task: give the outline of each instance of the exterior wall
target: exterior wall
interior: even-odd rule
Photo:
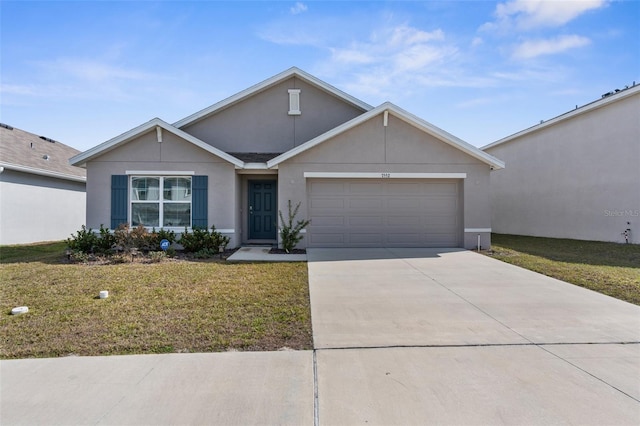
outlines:
[[[313,86],[298,78],[293,77],[266,90],[188,126],[181,129],[224,152],[244,152],[283,153],[363,113],[360,109],[353,107],[341,100]],[[289,107],[289,98],[288,89],[300,88],[300,103],[301,115],[288,115]]]
[[[124,175],[127,170],[146,171],[192,171],[196,175],[208,175],[208,227],[215,225],[217,229],[231,231],[222,233],[231,237],[230,247],[235,247],[240,243],[235,234],[236,217],[235,212],[236,177],[235,166],[167,132],[163,132],[163,142],[158,144],[155,129],[118,148],[110,151],[87,163],[87,226],[96,229],[102,224],[109,227],[111,207],[111,175]],[[175,229],[179,232],[183,229]]]
[[[303,172],[349,172],[404,173],[467,173],[467,178],[463,181],[464,228],[483,229],[464,236],[462,244],[467,248],[475,248],[477,244],[477,234],[481,235],[483,249],[490,246],[490,239],[489,166],[453,147],[415,128],[390,114],[388,127],[384,127],[382,116],[375,117],[370,120],[280,164],[279,169],[278,196],[279,210],[286,212],[288,199],[294,204],[302,202],[297,219],[307,218],[307,187]],[[306,242],[303,238],[298,247],[305,247]]]
[[[0,245],[19,244],[38,242],[62,240],[67,238],[85,223],[85,204],[86,196],[84,183],[52,178],[19,172],[5,169],[0,175]]]
[[[488,153],[505,161],[508,167],[491,174],[492,223],[494,232],[509,234],[619,242],[624,242],[623,230],[632,228],[632,242],[640,243],[640,106],[640,93],[628,97],[485,150]]]

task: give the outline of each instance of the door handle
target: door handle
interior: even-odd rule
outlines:
[[[253,214],[253,207],[251,206],[249,206],[249,210],[250,214]]]

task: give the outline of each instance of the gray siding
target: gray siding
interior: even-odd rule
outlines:
[[[623,242],[622,232],[630,225],[633,242],[640,244],[640,91],[632,96],[584,113],[488,149],[488,153],[505,161],[508,167],[491,174],[493,230],[499,233],[588,240]]]
[[[14,171],[5,169],[0,175],[0,245],[21,244],[37,242],[62,240],[67,238],[85,223],[85,207],[86,199],[84,183],[52,178]]]
[[[297,78],[293,77],[266,90],[181,129],[224,152],[247,152],[280,153],[285,152],[363,113],[363,111],[347,104],[343,101]],[[301,115],[288,115],[289,107],[289,98],[288,89],[297,88],[301,90],[300,97]]]

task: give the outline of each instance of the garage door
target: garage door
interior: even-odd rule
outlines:
[[[308,179],[307,184],[310,225],[307,232],[307,243],[309,247],[457,247],[461,245],[462,224],[461,180],[418,179]]]

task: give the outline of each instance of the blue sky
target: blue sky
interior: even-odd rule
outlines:
[[[474,145],[481,146],[599,98],[604,93],[640,81],[640,1],[591,0],[577,1],[508,0],[504,1],[388,2],[323,2],[113,1],[0,1],[0,122],[61,141],[83,151],[156,117],[172,123],[293,66],[298,67],[374,106],[388,100]]]

